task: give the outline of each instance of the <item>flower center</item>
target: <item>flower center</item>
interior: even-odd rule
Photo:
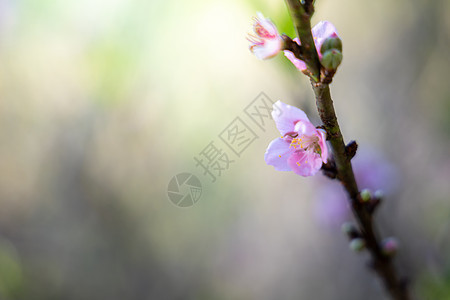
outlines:
[[[268,30],[264,28],[261,24],[257,23],[254,28],[256,34],[260,37],[266,39],[270,39],[275,37],[275,35],[271,34]]]
[[[302,135],[293,138],[290,144],[290,148],[292,147],[297,150],[302,150],[310,152],[314,152],[320,154],[321,154],[321,150],[318,141],[319,143],[319,137],[318,137],[314,135],[310,136]]]

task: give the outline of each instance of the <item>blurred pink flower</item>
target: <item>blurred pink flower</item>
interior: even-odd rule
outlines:
[[[360,189],[368,189],[373,192],[381,189],[386,196],[393,193],[398,184],[398,171],[381,153],[371,148],[360,147],[352,163],[356,180]],[[348,197],[344,189],[340,183],[334,180],[325,179],[319,181],[320,189],[317,189],[317,201],[315,201],[315,206],[316,216],[321,224],[332,226],[340,225],[349,218],[350,210],[348,202]]]
[[[282,39],[278,33],[276,26],[268,19],[267,20],[259,11],[254,19],[253,29],[256,35],[249,34],[248,40],[251,44],[250,49],[255,56],[260,59],[265,59],[270,58],[276,55],[281,51],[283,43]]]
[[[281,135],[281,137],[274,140],[269,144],[265,154],[265,160],[268,165],[273,165],[277,171],[292,171],[301,176],[311,176],[317,173],[320,169],[323,163],[327,163],[328,151],[326,143],[326,134],[324,130],[315,128],[303,111],[279,101],[274,104],[274,109],[272,116]],[[274,113],[281,110],[281,114]]]
[[[327,21],[321,21],[312,28],[312,33],[314,40],[315,46],[318,53],[320,60],[322,57],[322,53],[319,51],[323,43],[327,38],[331,38],[338,37],[337,31],[334,25]],[[301,71],[305,71],[307,69],[305,63],[301,60],[295,57],[295,56],[292,52],[288,50],[284,50],[285,56],[293,63],[295,67]],[[297,44],[301,45],[300,39],[296,38],[294,40]]]

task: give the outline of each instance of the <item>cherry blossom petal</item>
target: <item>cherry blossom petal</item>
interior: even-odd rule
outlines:
[[[320,53],[320,49],[325,39],[332,37],[338,37],[337,31],[335,27],[331,22],[325,21],[320,21],[319,23],[315,25],[312,29],[312,33],[317,51],[320,59],[322,58],[322,54]]]
[[[272,116],[276,124],[277,128],[283,136],[287,133],[294,132],[295,126],[296,123],[301,120],[304,121],[309,122],[309,120],[305,113],[301,110],[295,107],[286,104],[278,100],[273,106]]]
[[[250,49],[255,56],[259,59],[263,60],[266,59],[271,58],[277,55],[281,49],[282,46],[280,41],[278,40],[265,40],[263,44],[258,44],[250,46]]]
[[[292,62],[297,69],[301,71],[305,71],[307,68],[305,62],[295,57],[295,56],[291,51],[287,50],[285,50],[284,53],[287,58]],[[300,45],[301,44],[299,38],[295,38],[293,41]]]
[[[320,169],[322,165],[322,161],[320,157],[317,153],[305,151],[296,151],[288,158],[288,163],[294,173],[306,177],[315,175]]]
[[[268,19],[267,20],[259,11],[257,14],[257,18],[254,18],[254,22],[253,26],[254,34],[250,34],[247,39],[250,43],[250,50],[254,53],[257,58],[262,59],[267,59],[272,57],[276,55],[281,51],[283,44],[282,39],[278,33],[276,26]]]
[[[328,157],[328,148],[326,142],[326,134],[325,130],[321,129],[319,129],[317,130],[320,136],[319,139],[319,145],[321,149],[321,156],[323,163],[327,163]]]
[[[292,151],[289,147],[290,143],[281,138],[277,138],[270,143],[266,151],[265,156],[265,160],[268,165],[274,166],[276,170],[281,171],[291,171],[291,168],[288,163],[288,159]]]
[[[257,12],[257,19],[261,26],[268,31],[268,33],[272,35],[273,36],[278,35],[278,32],[276,27],[269,19],[265,18],[263,14],[261,12]]]
[[[300,135],[305,135],[309,136],[318,135],[316,127],[308,120],[300,120],[295,123],[294,131],[296,132]]]
[[[305,62],[295,57],[295,56],[292,52],[288,50],[283,50],[284,54],[294,65],[298,70],[303,72],[304,71],[307,69]]]

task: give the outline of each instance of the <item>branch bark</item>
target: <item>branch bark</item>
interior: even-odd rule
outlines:
[[[367,202],[361,201],[359,190],[354,175],[351,163],[352,156],[346,148],[336,115],[329,87],[330,79],[325,76],[321,79],[321,66],[312,36],[310,19],[314,11],[311,1],[305,1],[305,4],[298,0],[286,0],[298,36],[301,42],[302,50],[302,58],[305,62],[309,71],[312,86],[315,96],[318,112],[328,136],[327,138],[331,145],[335,167],[335,174],[337,179],[341,181],[349,196],[352,210],[362,236],[371,255],[371,265],[382,280],[387,290],[393,299],[400,300],[409,300],[410,297],[404,280],[401,280],[394,266],[391,258],[383,253],[375,227],[373,223],[373,212]]]
[[[328,84],[319,83],[312,83],[316,99],[316,103],[320,117],[328,134],[336,167],[337,177],[344,186],[349,196],[353,213],[358,223],[358,226],[363,238],[366,242],[366,246],[371,255],[371,265],[383,281],[386,288],[393,299],[400,300],[406,300],[410,299],[406,286],[405,281],[400,279],[392,262],[392,258],[383,254],[373,221],[373,212],[369,210],[367,204],[361,201],[357,184],[354,175],[351,163],[351,159],[347,154],[343,138],[336,116]]]
[[[314,12],[314,8],[311,1],[307,1],[308,5],[304,7],[299,0],[286,0],[297,34],[300,39],[303,50],[303,54],[304,60],[308,68],[311,77],[318,83],[320,76],[320,64],[317,52],[315,48],[315,44],[311,33],[311,29],[310,18]]]

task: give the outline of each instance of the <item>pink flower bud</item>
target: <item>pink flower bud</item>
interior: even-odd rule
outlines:
[[[384,239],[382,242],[382,250],[384,254],[388,256],[392,256],[397,252],[398,248],[398,241],[397,239],[393,237],[391,237]]]
[[[318,52],[319,59],[322,59],[322,54],[320,50],[322,46],[326,39],[333,38],[339,38],[337,31],[333,24],[327,21],[322,21],[315,25],[312,29],[312,34],[314,41],[316,49]],[[306,70],[306,64],[301,60],[295,57],[295,56],[291,51],[285,50],[284,53],[287,58],[302,72]],[[297,44],[301,45],[300,39],[296,38],[294,40]],[[334,64],[336,60],[335,57],[333,57]]]

